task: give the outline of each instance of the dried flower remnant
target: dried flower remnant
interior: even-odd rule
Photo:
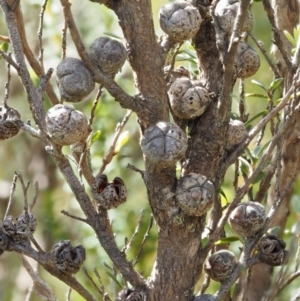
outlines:
[[[231,213],[228,220],[231,227],[237,234],[244,238],[247,238],[252,236],[261,229],[265,222],[266,217],[265,208],[261,204],[254,202],[250,201],[238,204],[237,206]]]
[[[229,276],[237,265],[238,261],[235,255],[231,252],[227,250],[220,250],[209,257],[207,262],[205,266],[205,271],[209,276],[211,278],[216,281],[222,282],[223,281]]]
[[[87,137],[88,129],[88,122],[86,116],[82,112],[75,110],[73,106],[59,104],[54,106],[47,112],[46,117],[46,124],[48,133],[52,141],[57,144],[61,146],[74,144],[79,141],[83,141]]]
[[[62,99],[71,102],[79,102],[86,98],[92,91],[95,86],[91,73],[81,60],[76,58],[66,58],[58,65],[56,73],[58,78],[59,91]]]
[[[187,2],[183,1],[177,1],[172,3],[164,5],[161,9],[159,15],[160,25],[163,31],[174,40],[177,42],[182,42],[189,39],[193,38],[199,29],[201,24],[202,20],[201,16],[197,8],[196,8],[191,4]]]
[[[201,216],[207,213],[207,211],[211,208],[214,199],[215,191],[213,184],[203,175],[192,173],[180,178],[178,183],[176,191],[176,197],[179,205],[182,211],[187,214],[191,216]]]

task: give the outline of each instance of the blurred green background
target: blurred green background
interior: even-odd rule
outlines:
[[[71,192],[44,149],[42,143],[21,131],[16,137],[0,142],[0,161],[2,165],[0,172],[0,220],[3,218],[8,200],[11,182],[15,171],[21,170],[26,181],[39,182],[40,192],[34,211],[38,220],[38,226],[35,237],[44,249],[48,252],[58,240],[69,239],[73,245],[81,244],[86,248],[87,256],[84,266],[97,282],[93,269],[97,268],[107,291],[112,296],[115,289],[120,289],[110,275],[112,272],[105,264],[112,267],[111,261],[100,246],[92,230],[84,224],[64,216],[59,211],[65,210],[74,215],[82,216],[80,209]],[[134,260],[138,252],[140,243],[149,224],[151,212],[147,200],[145,187],[139,174],[127,168],[128,162],[140,169],[144,168],[142,156],[139,146],[139,128],[134,113],[125,128],[129,135],[129,139],[105,171],[110,179],[119,175],[124,181],[128,190],[128,201],[117,209],[109,211],[118,245],[122,249],[126,237],[130,239],[140,218],[142,209],[141,229],[128,253],[128,259]],[[103,35],[113,35],[122,39],[122,33],[115,15],[105,7],[88,1],[73,1],[72,11],[86,47],[96,38]],[[126,113],[105,90],[96,111],[93,131],[101,130],[100,138],[93,145],[91,150],[93,167],[96,174],[102,163],[102,159],[110,146],[117,123],[121,121]],[[19,257],[13,253],[4,253],[0,259],[0,301],[24,300],[32,280],[21,265]],[[48,4],[44,17],[43,39],[45,68],[56,67],[61,60],[61,33],[64,23],[60,2],[51,0]],[[29,44],[36,55],[40,52],[37,36],[42,1],[25,0],[21,2]],[[268,52],[270,52],[272,33],[261,3],[254,3],[252,7],[254,18],[253,35],[263,42]],[[32,120],[25,94],[16,73],[13,69],[8,105],[18,110],[22,116],[22,120]],[[154,225],[147,240],[142,257],[137,265],[137,270],[147,278],[150,273],[155,257],[157,231]],[[136,94],[131,69],[127,63],[116,77],[117,81],[124,90],[132,95]],[[69,288],[40,268],[39,273],[50,284],[59,300],[65,300]],[[247,112],[251,118],[267,108],[267,100],[260,98],[246,98]],[[296,221],[300,212],[299,198],[300,186],[297,183],[293,200],[293,208],[285,238],[289,242],[292,237],[289,230]],[[261,56],[261,66],[259,72],[253,77],[268,86],[273,79],[266,61]],[[9,214],[16,217],[21,213],[23,206],[23,196],[18,182],[13,204]],[[89,117],[96,90],[83,102],[74,106]],[[163,34],[158,24],[158,14],[160,7],[169,2],[153,0],[153,12],[157,37]],[[229,201],[233,196],[232,179],[233,167],[229,171],[222,187]],[[4,98],[4,87],[7,77],[5,60],[0,59],[0,98]],[[102,300],[81,270],[76,276],[98,299]],[[261,93],[261,89],[252,83],[250,78],[245,81],[246,92]],[[67,50],[67,57],[79,57],[68,35]],[[238,112],[238,82],[233,93],[233,112]],[[0,17],[0,35],[8,35],[2,11]],[[193,69],[193,65],[183,54],[181,64]],[[238,255],[241,242],[234,242],[231,249]],[[76,293],[72,291],[71,300],[78,301],[83,299]],[[213,281],[208,291],[214,292],[219,285]],[[40,300],[33,292],[30,301]],[[45,108],[51,107],[49,101],[45,98]],[[29,201],[33,196],[32,186],[29,192]],[[34,83],[38,82],[36,76],[31,72]],[[55,75],[51,81],[56,90]],[[65,146],[64,151],[69,156],[70,150]],[[292,293],[293,285],[284,294]],[[118,273],[117,278],[122,285],[123,281]],[[190,44],[186,42],[183,48],[189,48]],[[228,236],[233,235],[228,227]],[[267,135],[264,142],[269,141]],[[255,184],[254,191],[258,189]]]

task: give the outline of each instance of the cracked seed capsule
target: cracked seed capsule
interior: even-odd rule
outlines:
[[[159,163],[163,166],[169,166],[174,164],[181,159],[182,159],[185,154],[187,147],[187,139],[186,135],[177,125],[167,122],[158,122],[157,124],[148,128],[145,132],[141,140],[141,147],[144,155],[146,159],[154,163]]]
[[[48,111],[46,115],[46,121],[47,131],[52,141],[57,144],[61,146],[75,144],[76,142],[83,141],[86,139],[88,132],[88,120],[82,112],[75,110],[73,106],[67,105],[57,104]]]
[[[127,192],[126,188],[122,179],[116,176],[110,184],[106,175],[102,174],[96,177],[93,186],[93,195],[95,199],[98,203],[100,208],[103,208],[107,210],[114,208],[116,208],[120,205],[126,201],[127,196]]]
[[[53,262],[57,269],[67,274],[74,274],[78,272],[80,268],[86,257],[85,250],[81,245],[74,247],[71,245],[69,240],[62,240],[54,246],[52,251],[51,252],[51,257]]]
[[[182,42],[189,39],[193,38],[199,29],[202,21],[201,15],[196,7],[189,3],[184,1],[177,1],[170,4],[167,4],[162,7],[159,14],[160,25],[163,31],[174,40],[177,42]]]
[[[74,102],[74,103],[82,101],[84,99],[91,93],[95,86],[91,73],[81,60],[76,58],[65,58],[58,66],[56,72],[58,79],[58,85],[61,98],[69,102]]]

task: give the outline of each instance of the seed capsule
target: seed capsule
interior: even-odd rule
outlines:
[[[182,42],[189,39],[193,38],[199,29],[202,21],[201,15],[196,7],[189,3],[184,1],[177,1],[170,4],[167,4],[162,7],[159,14],[160,25],[163,31],[168,35],[174,40],[178,42]]]
[[[105,74],[109,74],[113,76],[121,69],[125,62],[127,58],[127,53],[126,49],[123,44],[116,40],[112,39],[108,37],[100,37],[91,43],[89,54],[94,64]]]
[[[19,112],[14,109],[7,106],[0,106],[0,140],[3,140],[8,139],[18,134],[19,130],[19,128],[13,121],[20,118],[21,117],[19,113]]]
[[[83,113],[74,109],[74,107],[70,105],[57,104],[48,111],[46,115],[46,124],[48,133],[52,141],[57,144],[61,146],[75,144],[76,142],[84,140],[87,136],[88,127],[88,123],[87,119]]]
[[[201,216],[205,214],[212,206],[215,192],[214,186],[205,176],[193,173],[181,178],[178,183],[176,191],[176,197],[179,205],[183,212],[191,216]]]
[[[175,80],[171,86],[168,92],[171,107],[174,114],[178,117],[182,119],[192,119],[201,116],[209,105],[211,101],[208,91],[204,88],[200,86],[198,81],[192,81],[186,77],[182,77]]]
[[[159,122],[155,125],[150,127],[145,131],[144,135],[141,140],[141,147],[145,158],[154,163],[159,163],[164,166],[174,165],[178,160],[182,159],[186,151],[187,147],[187,139],[186,135],[179,127],[174,124],[166,122]]]
[[[239,120],[230,120],[228,129],[228,133],[225,147],[227,151],[231,151],[248,136],[248,133],[246,128],[243,122]]]
[[[222,282],[223,281],[231,274],[233,270],[237,265],[238,261],[235,255],[231,252],[227,250],[220,250],[209,257],[208,261],[205,266],[205,271],[209,276],[211,278],[216,281]]]
[[[58,66],[56,72],[58,80],[59,91],[62,99],[71,102],[80,102],[85,98],[91,93],[95,86],[92,76],[89,70],[80,59],[74,58],[65,58]]]
[[[237,206],[231,213],[228,220],[231,227],[233,231],[234,231],[243,238],[247,238],[252,236],[261,229],[265,222],[266,217],[265,208],[260,203],[248,201],[243,203],[238,204]]]

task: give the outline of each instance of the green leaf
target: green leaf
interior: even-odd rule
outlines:
[[[252,169],[250,163],[245,159],[241,157],[238,158],[238,159],[240,162],[240,168],[243,173],[247,175],[251,174],[252,173]]]
[[[272,140],[270,140],[264,144],[260,149],[257,154],[258,158],[261,158],[263,154],[263,151],[268,147]]]
[[[281,231],[281,227],[280,226],[276,226],[271,228],[269,229],[268,229],[267,233],[270,234],[275,235],[279,235]]]
[[[6,53],[8,52],[9,47],[9,43],[5,42],[0,45],[0,49]]]
[[[217,192],[225,198],[228,204],[228,201],[227,197],[225,193],[221,187],[218,187],[217,190]]]
[[[124,131],[120,136],[118,140],[117,145],[116,145],[114,153],[117,154],[120,150],[128,141],[130,136],[129,131]]]
[[[202,247],[205,247],[207,244],[209,240],[209,238],[207,237],[203,237],[205,238],[201,239],[201,243]]]
[[[260,87],[265,91],[267,91],[267,88],[260,82],[254,79],[252,79],[251,82],[256,85]]]
[[[219,240],[216,243],[215,241],[215,245],[226,244],[232,243],[233,242],[241,240],[238,238],[240,237],[235,236],[231,236],[229,237],[223,238]]]
[[[262,2],[264,0],[254,0],[254,2]]]
[[[99,138],[101,134],[101,131],[99,130],[95,132],[92,136],[90,145],[91,145],[96,142]]]
[[[294,38],[288,31],[285,30],[283,31],[286,37],[292,45],[294,47],[296,47],[296,42]]]
[[[266,174],[266,172],[262,171],[261,171],[253,181],[252,184],[255,184],[260,182],[265,178]]]
[[[284,78],[278,78],[271,82],[269,89],[272,91],[273,91],[282,83],[283,79]]]
[[[266,95],[254,93],[247,93],[246,92],[245,97],[252,97],[263,98],[268,99],[268,96]]]
[[[256,119],[267,114],[269,112],[265,110],[266,111],[262,111],[257,114],[254,116],[249,120],[245,123],[245,126],[249,125],[252,122]]]
[[[185,53],[194,59],[197,59],[197,57],[195,53],[196,52],[188,49],[184,49],[181,51]]]
[[[106,274],[119,286],[122,290],[122,286],[123,287],[120,283],[116,278],[114,275],[107,271]]]

